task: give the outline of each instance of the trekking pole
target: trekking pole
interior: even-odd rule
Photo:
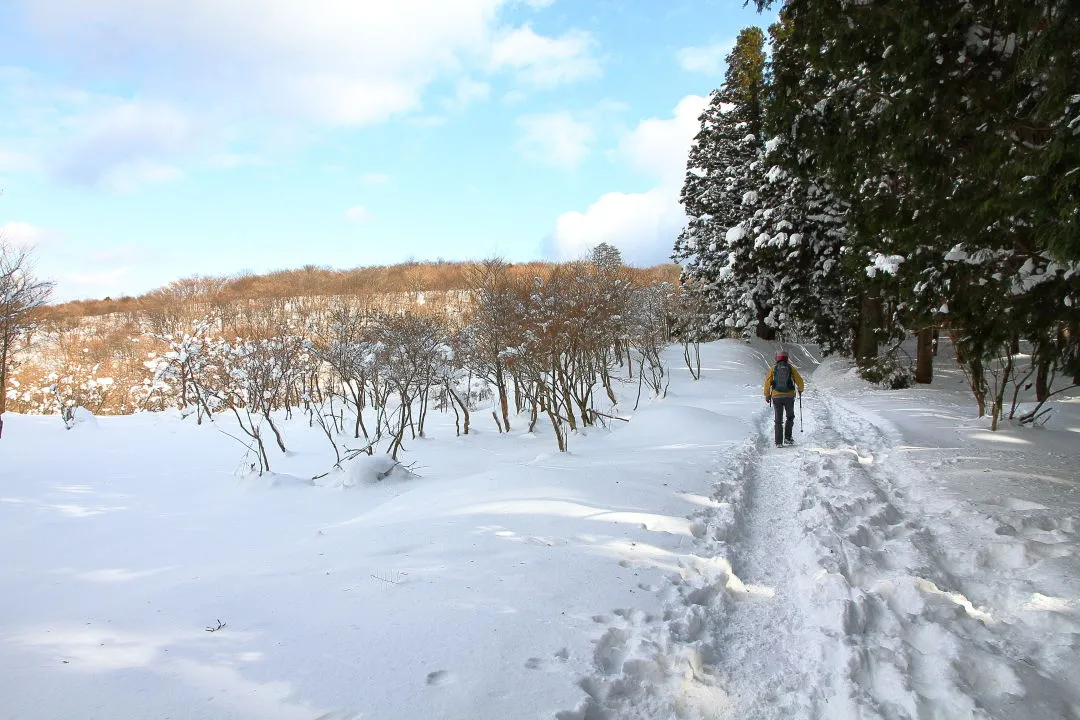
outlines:
[[[802,394],[801,391],[798,395],[799,400],[800,420],[800,433],[804,432],[803,431],[803,423],[802,400]]]

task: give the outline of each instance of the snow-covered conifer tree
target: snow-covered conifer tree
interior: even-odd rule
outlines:
[[[740,32],[734,49],[727,57],[728,66],[724,84],[710,95],[710,102],[700,118],[701,128],[691,147],[681,201],[689,220],[674,247],[673,258],[683,264],[684,278],[696,281],[713,309],[712,324],[715,331],[734,324],[740,315],[731,298],[745,294],[746,288],[738,285],[730,270],[732,258],[729,245],[729,234],[748,214],[747,204],[759,184],[765,62],[763,33],[759,28],[749,27]]]

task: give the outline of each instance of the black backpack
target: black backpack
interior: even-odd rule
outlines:
[[[795,390],[794,382],[790,365],[788,361],[778,361],[774,368],[772,386],[774,390],[781,392],[790,392]]]

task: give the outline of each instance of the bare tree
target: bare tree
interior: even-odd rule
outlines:
[[[492,258],[477,264],[468,275],[474,298],[474,310],[469,327],[470,344],[469,363],[476,374],[489,382],[496,392],[498,407],[494,414],[496,423],[500,432],[509,431],[509,372],[502,354],[505,349],[520,344],[519,329],[518,293],[514,279],[510,274],[508,265],[500,259]]]
[[[214,368],[215,357],[212,351],[214,346],[210,338],[213,323],[208,318],[195,323],[191,333],[151,336],[167,346],[169,351],[159,356],[155,355],[149,364],[153,369],[153,378],[149,381],[144,402],[145,407],[157,396],[164,402],[164,393],[171,390],[178,395],[176,399],[177,406],[185,416],[193,410],[197,416],[197,423],[201,424],[204,416],[212,421],[213,408],[210,402],[211,396],[204,386],[204,379]]]
[[[684,282],[680,290],[675,296],[671,304],[672,320],[672,334],[680,340],[683,346],[683,355],[686,366],[694,380],[701,379],[701,367],[700,344],[706,337],[709,312],[703,289],[696,281],[689,280]]]
[[[405,430],[409,429],[412,437],[424,437],[424,425],[429,405],[430,390],[438,381],[439,369],[448,362],[450,350],[447,344],[445,326],[438,317],[406,312],[402,313],[378,313],[373,318],[373,332],[378,342],[377,354],[381,375],[397,397],[397,407],[393,423],[384,411],[384,419],[390,423],[385,427],[392,441],[387,451],[396,461],[403,446]]]
[[[317,357],[329,366],[331,381],[340,386],[341,395],[346,405],[350,405],[355,414],[353,436],[358,439],[362,433],[366,439],[370,435],[362,417],[367,405],[367,390],[372,376],[376,353],[375,342],[365,337],[365,324],[368,320],[368,311],[351,300],[339,299],[332,307],[328,316],[328,323],[322,337],[318,338],[313,349]]]
[[[36,311],[50,299],[53,283],[39,280],[34,276],[30,253],[25,249],[17,249],[9,245],[0,237],[0,438],[3,430],[3,414],[6,410],[8,375],[14,363],[16,350],[21,339],[36,326]]]
[[[631,331],[631,346],[639,356],[639,378],[638,396],[635,405],[635,411],[640,402],[642,384],[649,387],[654,397],[665,397],[670,379],[670,372],[663,362],[662,352],[671,340],[667,320],[671,316],[670,307],[672,303],[673,288],[668,283],[659,283],[638,289],[636,301],[635,327]]]

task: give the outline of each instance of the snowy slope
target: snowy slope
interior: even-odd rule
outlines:
[[[455,437],[451,418],[405,447],[418,475],[340,487],[341,476],[307,481],[330,466],[329,448],[300,416],[285,424],[289,455],[271,455],[275,476],[236,479],[240,447],[216,428],[162,415],[91,419],[66,432],[58,419],[7,415],[0,463],[0,718],[559,718],[1080,717],[1080,559],[1077,554],[1078,405],[1063,402],[1049,428],[988,432],[948,373],[932,388],[890,393],[870,389],[833,360],[819,366],[798,354],[809,383],[798,447],[775,450],[769,442],[771,411],[760,399],[765,349],[727,341],[704,347],[705,377],[694,383],[670,353],[675,378],[668,398],[642,407],[629,422],[570,438],[571,453],[559,454],[542,424],[534,436],[515,431]]]

